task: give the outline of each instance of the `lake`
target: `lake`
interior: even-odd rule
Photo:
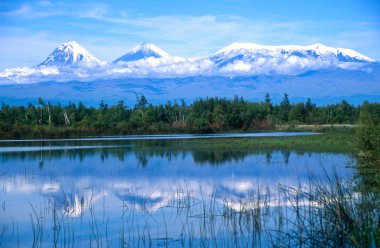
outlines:
[[[135,247],[163,246],[176,247],[230,247],[260,245],[267,246],[274,238],[263,230],[278,227],[279,216],[286,214],[286,206],[293,204],[281,193],[283,188],[291,189],[308,186],[312,177],[318,179],[335,173],[343,180],[350,180],[354,172],[351,158],[346,154],[339,153],[249,149],[242,147],[214,148],[212,144],[227,143],[232,139],[253,139],[264,136],[316,135],[311,133],[257,133],[198,135],[163,135],[108,137],[77,139],[45,140],[0,140],[0,205],[0,242],[3,247],[50,247],[54,246]],[[300,205],[309,203],[307,199],[300,199]],[[209,142],[207,148],[202,145],[205,139]]]

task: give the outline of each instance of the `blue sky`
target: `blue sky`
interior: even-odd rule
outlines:
[[[213,1],[197,0],[190,1],[167,0],[155,1],[151,0],[87,1],[6,1],[0,1],[0,69],[19,66],[32,66],[44,60],[54,48],[64,41],[76,40],[100,60],[111,61],[123,54],[136,44],[145,41],[152,42],[172,55],[190,57],[210,54],[233,42],[249,42],[272,45],[298,44],[305,45],[319,42],[330,46],[351,48],[380,61],[380,0],[320,0],[316,1],[300,0],[246,0],[242,1],[224,0]]]

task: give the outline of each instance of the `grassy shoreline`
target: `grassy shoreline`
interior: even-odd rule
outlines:
[[[197,150],[207,150],[216,149],[234,151],[263,150],[287,150],[308,151],[342,152],[347,153],[351,153],[354,151],[355,129],[351,127],[331,127],[310,125],[301,127],[295,126],[281,126],[273,130],[250,131],[253,132],[268,132],[272,131],[291,132],[299,132],[306,131],[320,133],[319,135],[305,136],[271,137],[239,138],[198,139],[185,140],[179,144],[176,140],[173,143],[173,147],[180,145],[184,149],[189,148]],[[12,137],[1,137],[4,138],[24,139],[35,138],[79,138],[90,137],[87,135],[74,135],[75,133],[69,131],[68,135],[57,135],[52,137],[51,135]],[[98,137],[102,135],[95,135],[91,137]],[[156,133],[143,133],[146,134],[158,134]],[[107,135],[116,135],[114,134],[104,134]],[[171,135],[175,133],[167,133]],[[231,131],[236,133],[238,131]]]
[[[352,153],[354,150],[354,143],[355,133],[353,129],[333,129],[319,135],[305,136],[272,137],[239,138],[229,138],[207,139],[197,140],[195,139],[187,140],[181,143],[181,148],[190,148],[194,150],[208,150],[212,149],[214,150],[221,149],[219,150],[238,151],[261,150],[296,150],[302,152],[314,151],[319,152],[335,152]],[[173,147],[179,144],[173,143]]]

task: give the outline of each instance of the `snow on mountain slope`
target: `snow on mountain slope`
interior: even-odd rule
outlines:
[[[336,65],[347,62],[364,63],[374,62],[376,61],[355,51],[350,49],[336,48],[326,46],[318,43],[316,44],[305,46],[294,45],[278,46],[268,46],[249,43],[234,43],[218,51],[209,57],[219,68],[234,65],[236,66],[229,69],[243,70],[245,69],[250,70],[252,66],[259,67],[269,67],[282,66],[303,68],[308,67],[327,67],[331,65]]]
[[[114,63],[123,62],[136,61],[142,59],[151,58],[149,57],[158,58],[169,57],[169,54],[159,48],[153,44],[152,43],[144,42],[145,43],[141,43],[133,48],[125,54],[114,61]]]
[[[74,41],[70,41],[72,42],[63,43],[52,52],[45,60],[37,66],[65,66],[72,65],[76,63],[81,62],[100,64],[102,62],[92,55],[84,48]]]
[[[248,43],[234,43],[220,50],[208,57],[184,58],[172,56],[151,43],[142,43],[136,46],[123,56],[110,63],[101,62],[75,41],[64,43],[54,50],[45,61],[38,66],[6,69],[0,73],[0,84],[21,83],[33,83],[47,81],[66,82],[72,80],[90,81],[100,79],[112,79],[137,77],[142,78],[187,77],[198,76],[215,76],[228,77],[262,75],[298,75],[310,71],[333,70],[361,70],[369,73],[373,70],[371,65],[379,65],[376,61],[353,50],[348,49],[328,47],[321,44],[315,44],[307,46],[292,45],[282,46],[267,46]]]

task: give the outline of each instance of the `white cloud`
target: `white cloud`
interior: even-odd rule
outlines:
[[[45,7],[48,6],[52,6],[52,3],[50,1],[46,0],[40,0],[42,1],[38,1],[38,5]]]
[[[176,57],[150,58],[134,61],[116,64],[110,63],[93,64],[85,63],[78,63],[71,66],[57,67],[48,67],[44,66],[36,67],[22,67],[7,69],[0,73],[0,83],[4,84],[15,83],[26,84],[52,80],[59,82],[69,81],[73,80],[88,81],[99,79],[138,78],[159,78],[172,77],[207,76],[232,76],[255,75],[296,75],[307,71],[328,68],[354,69],[355,70],[361,69],[366,64],[354,63],[349,63],[331,62],[317,59],[313,60],[291,56],[284,60],[280,60],[273,58],[263,58],[251,61],[239,60],[229,63],[222,67],[218,67],[214,62],[207,58],[191,59]]]
[[[0,79],[4,80],[7,79],[11,81],[13,81],[17,83],[32,82],[38,81],[45,78],[49,78],[53,76],[60,76],[60,72],[59,72],[58,68],[54,67],[20,67],[16,68],[6,69],[4,71],[0,73]]]
[[[2,12],[1,15],[7,17],[18,17],[27,15],[31,13],[31,6],[28,4],[22,4],[20,7],[14,10],[6,12]]]

